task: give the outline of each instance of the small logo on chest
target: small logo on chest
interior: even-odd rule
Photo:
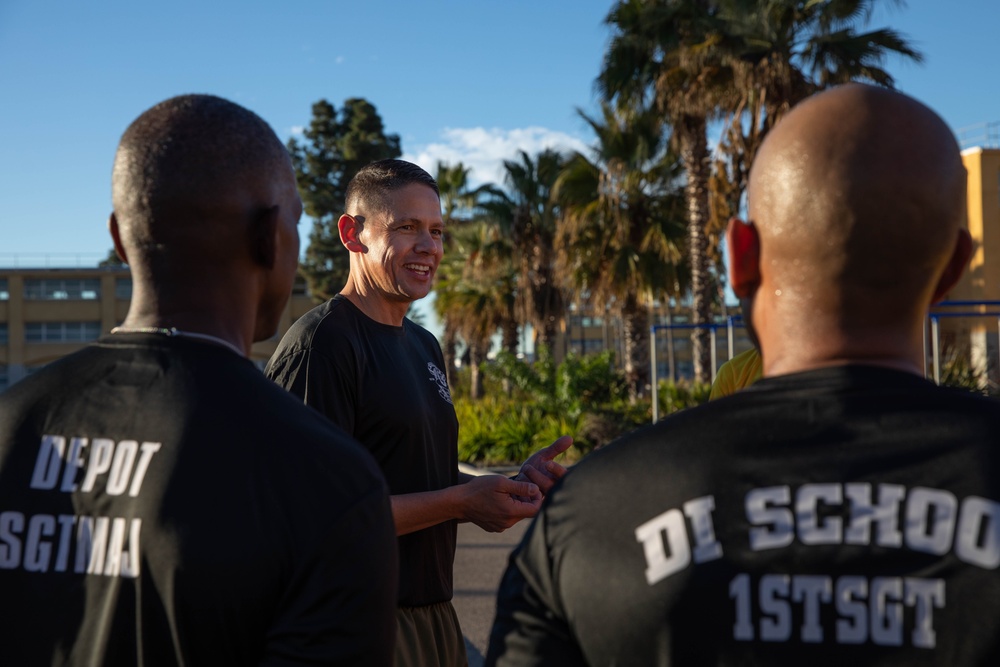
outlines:
[[[427,366],[431,375],[429,379],[434,382],[436,382],[439,395],[450,404],[452,404],[452,400],[449,389],[446,374],[435,365],[434,363],[428,362]]]

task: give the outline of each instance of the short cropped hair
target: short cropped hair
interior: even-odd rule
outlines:
[[[163,101],[144,112],[125,130],[118,147],[113,170],[113,203],[117,216],[130,227],[130,235],[139,246],[156,241],[160,233],[169,230],[157,228],[171,223],[179,209],[201,210],[225,193],[259,179],[282,161],[289,161],[287,151],[270,126],[253,112],[237,104],[215,96],[193,94],[179,96]]]
[[[349,214],[357,214],[357,208],[361,202],[381,210],[388,208],[388,195],[410,184],[420,184],[431,188],[436,196],[440,196],[438,185],[434,178],[427,172],[416,164],[398,159],[385,159],[370,163],[361,169],[349,182],[345,195],[345,203]]]

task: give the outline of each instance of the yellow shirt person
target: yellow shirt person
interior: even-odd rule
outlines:
[[[720,398],[734,393],[739,390],[749,386],[762,377],[762,358],[756,347],[746,351],[735,356],[721,366],[711,387],[709,400]]]

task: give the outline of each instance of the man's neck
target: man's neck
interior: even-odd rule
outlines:
[[[150,307],[142,301],[134,299],[125,320],[115,329],[123,333],[139,330],[175,330],[180,333],[196,334],[217,339],[241,352],[244,356],[248,356],[253,342],[253,325],[244,326],[241,318],[228,317],[218,310],[207,314],[201,310],[161,307]]]
[[[766,338],[761,340],[763,364],[763,373],[765,377],[806,371],[829,367],[856,364],[884,367],[923,376],[922,349],[920,342],[907,341],[905,336],[872,337],[838,336],[832,333],[824,335],[778,339]]]
[[[389,302],[371,294],[364,294],[348,285],[339,293],[346,298],[365,315],[376,322],[392,326],[402,326],[409,304],[405,302]]]

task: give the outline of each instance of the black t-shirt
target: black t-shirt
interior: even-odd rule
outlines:
[[[442,353],[434,335],[405,318],[401,327],[381,324],[366,316],[347,299],[339,295],[298,319],[284,336],[265,371],[269,377],[344,428],[371,451],[385,475],[392,495],[439,490],[457,484],[457,444],[458,424],[447,383]],[[449,521],[400,537],[400,606],[421,606],[451,600],[457,522]]]
[[[395,625],[396,557],[394,532],[385,482],[371,456],[349,436],[269,382],[251,362],[218,345],[177,337],[141,334],[109,336],[19,382],[0,395],[0,593],[5,611],[0,626],[0,665],[291,665],[296,664],[391,665]]]
[[[766,379],[736,395],[677,414],[636,432],[585,459],[554,489],[514,556],[502,583],[487,665],[1000,665],[1000,403],[890,370],[856,365]]]

